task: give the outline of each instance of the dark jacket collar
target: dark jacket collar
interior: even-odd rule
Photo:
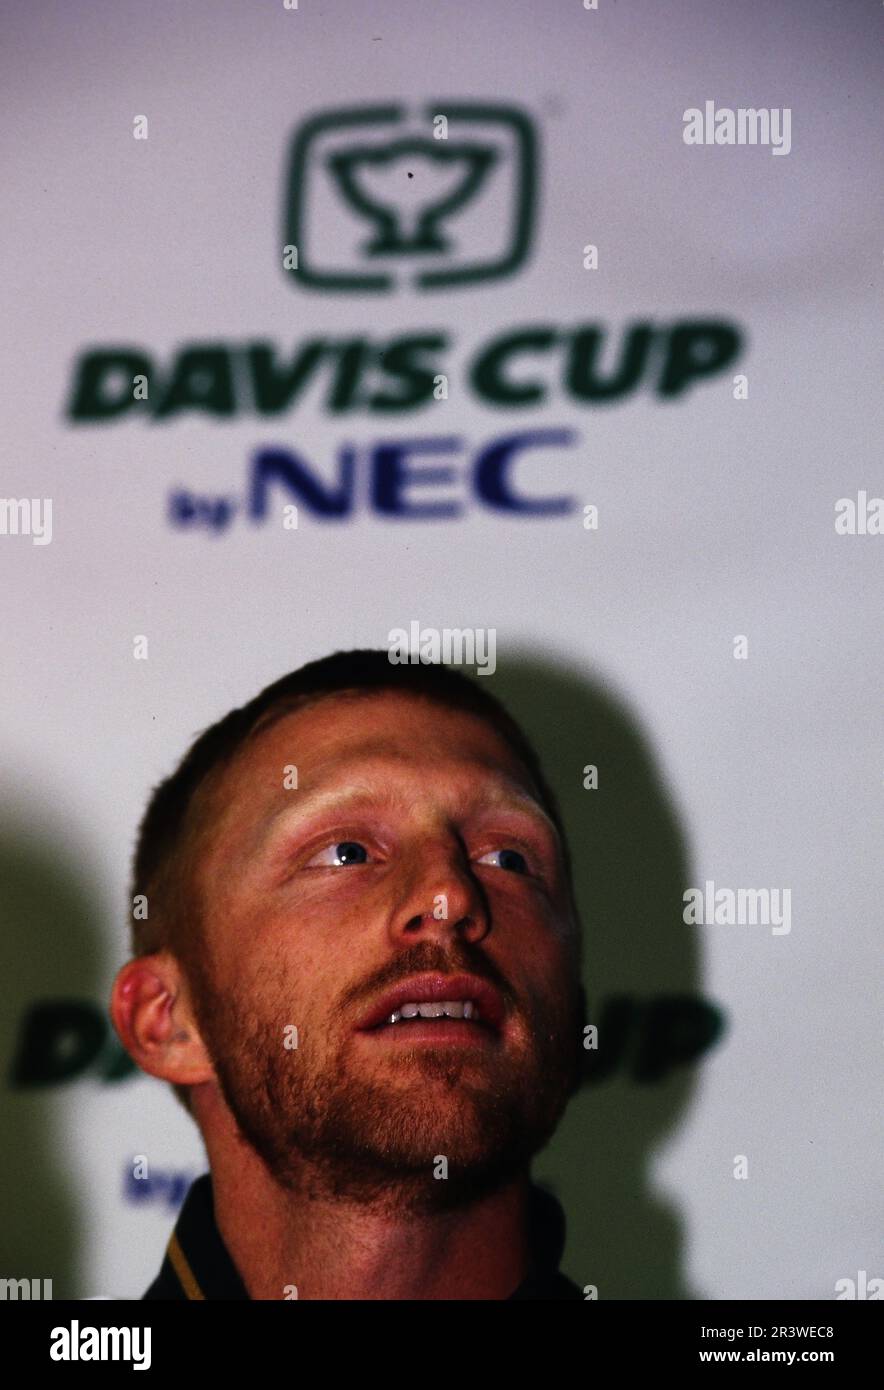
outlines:
[[[211,1174],[205,1174],[193,1183],[186,1197],[167,1248],[160,1272],[143,1296],[144,1300],[242,1300],[249,1296],[216,1226],[214,1214]],[[558,1271],[565,1240],[565,1217],[559,1201],[549,1192],[532,1183],[529,1192],[529,1224],[531,1259],[528,1275],[509,1299],[571,1299],[583,1297],[579,1287]]]

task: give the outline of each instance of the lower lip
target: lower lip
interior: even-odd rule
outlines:
[[[476,1047],[487,1046],[497,1041],[497,1035],[489,1027],[469,1021],[459,1021],[446,1018],[437,1020],[410,1021],[363,1031],[365,1036],[380,1041],[386,1041],[408,1045],[447,1045],[451,1044],[466,1047]]]

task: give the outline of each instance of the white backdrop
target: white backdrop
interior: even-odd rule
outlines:
[[[882,725],[881,536],[836,534],[837,499],[884,495],[880,441],[880,5],[598,1],[377,4],[97,0],[76,8],[57,0],[4,10],[3,498],[52,498],[52,543],[0,534],[5,670],[2,722],[4,917],[3,1276],[54,1277],[56,1294],[139,1296],[157,1270],[175,1213],[162,1193],[134,1202],[124,1180],[133,1154],[146,1154],[157,1174],[198,1174],[206,1164],[197,1132],[158,1081],[105,1078],[98,1060],[64,1084],[22,1088],[8,1081],[33,1002],[80,1000],[105,1010],[114,973],[127,957],[126,885],[134,832],[148,794],[199,730],[288,670],[337,648],[384,645],[393,626],[494,627],[500,668],[488,688],[519,699],[564,788],[585,916],[593,918],[592,840],[581,807],[602,826],[621,766],[596,737],[592,716],[610,703],[647,752],[686,859],[655,922],[612,912],[586,961],[589,995],[687,993],[716,1001],[728,1029],[696,1067],[644,1088],[625,1072],[582,1092],[537,1173],[558,1190],[570,1216],[565,1271],[604,1297],[831,1298],[839,1280],[882,1276],[880,1191],[882,1033],[880,1015]],[[520,264],[485,281],[420,289],[406,254],[373,258],[394,282],[386,291],[311,288],[283,270],[284,211],[292,143],[310,116],[390,105],[406,114],[364,140],[431,134],[425,115],[449,104],[517,107],[538,143],[530,244]],[[447,340],[424,358],[448,378],[448,396],[391,414],[369,409],[363,397],[391,383],[368,365],[350,409],[330,410],[328,369],[276,416],[257,413],[242,390],[228,418],[189,408],[154,420],[163,381],[184,346],[271,344],[283,364],[310,340],[389,342],[413,333]],[[695,319],[730,324],[743,338],[736,360],[669,400],[655,393],[659,364],[616,401],[582,402],[562,386],[563,343],[581,327],[604,327],[608,372],[636,323],[667,330]],[[281,525],[282,488],[262,523],[237,514],[219,534],[169,520],[171,492],[242,498],[258,450],[295,450],[330,487],[343,445],[358,451],[357,499],[348,518],[324,521],[302,504],[296,531]],[[380,440],[456,439],[449,476],[411,487],[408,502],[456,500],[460,515],[428,520],[379,512],[368,492],[370,450]],[[574,499],[565,515],[525,516],[489,509],[468,482],[476,452],[513,431],[570,430],[573,443],[535,448],[512,471],[518,491]],[[69,418],[74,382],[86,352],[125,347],[152,359],[149,401],[105,422]],[[454,263],[502,255],[520,169],[505,132],[483,193],[443,224]],[[371,223],[342,208],[320,159],[299,189],[311,218],[298,251],[325,267],[366,269]],[[681,923],[681,888],[710,879],[721,885],[792,888],[792,929]],[[704,105],[792,110],[792,149],[685,145],[682,112]],[[545,387],[533,404],[492,405],[469,378],[480,349],[520,328],[552,331],[560,344],[513,359],[508,376]],[[377,174],[371,190],[407,207],[396,165]],[[639,976],[614,941],[620,927],[650,952]],[[442,185],[417,155],[412,206]],[[564,742],[543,683],[569,707]],[[601,766],[599,791],[581,791],[581,768]],[[598,530],[583,528],[584,505],[598,506]],[[149,659],[133,659],[137,635],[149,637]],[[748,637],[748,660],[733,659],[736,635]],[[449,139],[477,133],[452,119]]]

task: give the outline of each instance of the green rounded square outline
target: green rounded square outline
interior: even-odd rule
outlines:
[[[513,129],[516,139],[517,187],[510,252],[491,262],[474,262],[448,269],[420,272],[411,283],[420,291],[507,277],[527,258],[533,231],[538,159],[536,135],[531,119],[517,107],[499,103],[455,102],[426,102],[422,113],[429,119],[441,109],[456,119],[497,122]],[[283,244],[301,247],[302,205],[301,192],[313,142],[327,129],[403,122],[409,109],[401,103],[333,109],[307,118],[297,129],[291,145],[283,206]],[[339,292],[394,290],[399,283],[393,275],[333,273],[312,270],[306,265],[282,270],[310,288]]]

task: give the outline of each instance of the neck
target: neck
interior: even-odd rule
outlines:
[[[332,1194],[307,1166],[296,1189],[280,1186],[251,1148],[240,1137],[231,1144],[207,1142],[217,1227],[251,1299],[400,1300],[507,1299],[524,1279],[529,1265],[528,1198],[530,1179],[527,1172],[486,1196],[446,1210],[416,1210],[407,1193],[390,1186],[376,1202],[358,1202]]]

